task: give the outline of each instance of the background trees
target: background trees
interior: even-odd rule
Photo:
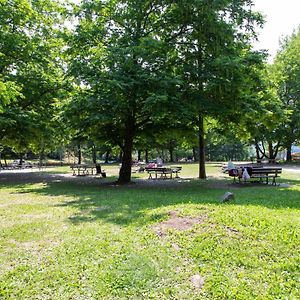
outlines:
[[[291,161],[291,148],[293,143],[299,141],[300,137],[300,87],[299,89],[300,81],[300,29],[299,29],[283,41],[281,48],[276,57],[273,65],[271,69],[274,82],[276,83],[277,93],[283,107],[288,113],[288,118],[278,126],[280,131],[280,139],[283,147],[287,149],[287,161]]]
[[[258,99],[259,106],[254,110],[246,113],[242,123],[249,137],[249,142],[256,146],[256,155],[258,160],[265,158],[274,161],[279,151],[287,148],[287,161],[291,161],[291,148],[293,144],[299,140],[299,127],[300,123],[299,112],[299,57],[300,50],[299,37],[299,31],[291,36],[285,38],[273,64],[269,66],[264,66],[258,73],[256,77],[256,91],[253,95]]]
[[[84,110],[86,117],[85,122],[96,131],[101,132],[102,138],[114,145],[119,145],[123,153],[119,182],[126,182],[130,181],[132,151],[135,138],[146,132],[153,132],[172,127],[177,123],[186,126],[191,123],[198,128],[200,165],[199,178],[205,178],[204,127],[204,120],[206,116],[222,117],[230,115],[246,99],[241,91],[248,75],[240,71],[246,69],[241,67],[244,63],[252,64],[249,42],[254,33],[254,25],[262,23],[261,17],[251,11],[251,1],[224,1],[220,2],[202,1],[191,1],[176,3],[165,1],[84,1],[77,11],[78,23],[71,45],[73,61],[71,69],[72,73],[84,90],[84,101],[79,100],[78,110]]]
[[[252,1],[247,0],[197,1],[186,1],[94,0],[84,0],[69,13],[74,23],[66,33],[65,24],[66,9],[54,1],[2,0],[0,7],[0,144],[20,153],[30,150],[41,155],[53,148],[67,146],[75,151],[80,164],[82,147],[88,148],[93,161],[97,160],[97,153],[106,152],[107,159],[111,151],[122,160],[118,182],[125,183],[131,180],[132,150],[137,150],[139,159],[143,152],[146,159],[155,152],[163,151],[165,156],[171,161],[176,160],[176,150],[191,151],[189,155],[199,160],[199,178],[205,178],[205,159],[217,156],[216,148],[225,143],[229,146],[222,151],[230,154],[230,141],[239,146],[241,152],[246,148],[245,143],[256,145],[257,159],[265,157],[273,160],[280,149],[288,148],[288,159],[291,159],[291,145],[299,139],[299,31],[286,39],[272,67],[264,65],[264,53],[252,51],[251,42],[255,37],[255,26],[263,24],[262,17],[252,10]],[[219,128],[208,127],[215,122]]]
[[[60,28],[61,19],[63,11],[55,1],[42,2],[21,0],[9,1],[3,0],[0,4],[0,95],[1,102],[0,107],[0,143],[11,147],[20,153],[30,149],[39,152],[53,144],[53,137],[55,137],[55,116],[58,111],[58,99],[63,97],[63,61],[60,55],[60,50],[63,45]]]

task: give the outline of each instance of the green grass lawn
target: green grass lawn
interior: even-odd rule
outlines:
[[[98,181],[54,180],[26,183],[6,181],[4,174],[0,175],[0,299],[300,299],[300,245],[299,240],[300,226],[300,173],[283,173],[280,183],[290,183],[290,187],[255,185],[231,185],[231,179],[220,177],[219,165],[208,165],[209,178],[206,182],[185,179],[175,183],[156,181],[144,184],[140,178],[147,178],[146,174],[132,174],[138,183],[127,186],[116,186],[109,184],[110,178]],[[197,165],[184,165],[182,177],[192,177],[197,175]],[[221,205],[219,200],[226,191],[235,193],[235,200]],[[195,287],[191,281],[192,275],[199,275],[202,279],[201,288]],[[110,176],[117,176],[118,166],[104,166]],[[52,173],[71,171],[64,167],[44,171]]]

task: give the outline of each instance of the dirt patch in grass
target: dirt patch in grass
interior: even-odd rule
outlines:
[[[203,215],[199,217],[183,216],[178,216],[176,211],[172,211],[168,213],[169,215],[169,219],[160,223],[153,227],[154,231],[160,236],[162,236],[166,235],[168,230],[171,229],[182,231],[186,230],[191,229],[194,225],[203,223],[208,217],[206,216],[208,215]]]

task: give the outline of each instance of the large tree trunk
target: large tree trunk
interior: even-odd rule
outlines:
[[[269,157],[269,162],[272,162],[272,159],[274,159],[274,154],[272,142],[268,142]]]
[[[149,161],[149,156],[148,149],[146,149],[145,152],[145,162],[148,163]]]
[[[134,134],[134,123],[132,119],[129,119],[126,125],[126,133],[124,141],[123,149],[122,164],[120,169],[118,181],[116,181],[120,184],[125,184],[130,182],[131,180],[131,175],[132,155],[133,144]]]
[[[78,148],[78,164],[80,165],[82,161],[81,146],[79,141],[77,146]]]
[[[141,158],[142,150],[138,150],[138,161],[139,161],[143,160]]]
[[[279,140],[275,146],[274,147],[272,142],[268,142],[269,158],[269,163],[274,163],[276,159],[279,149],[281,144]]]
[[[93,164],[96,164],[97,162],[97,155],[96,148],[93,144],[92,151],[92,158]]]
[[[289,143],[287,146],[287,151],[286,160],[287,162],[291,162],[292,160],[292,154],[291,156],[292,152],[292,143]]]
[[[173,164],[174,160],[174,150],[176,146],[176,141],[174,140],[169,140],[168,147],[169,154],[170,158],[170,162],[172,162]]]
[[[109,158],[110,150],[107,150],[105,154],[105,163],[107,164],[109,162]]]
[[[21,152],[19,161],[19,165],[21,168],[23,164],[23,160],[24,154],[22,153]]]
[[[170,162],[174,163],[172,162],[174,162],[174,158],[173,154],[174,152],[172,147],[170,147],[169,150],[170,158]]]
[[[204,119],[202,115],[200,114],[199,113],[198,125],[199,145],[199,178],[202,179],[206,179],[205,160],[205,149],[204,130]]]

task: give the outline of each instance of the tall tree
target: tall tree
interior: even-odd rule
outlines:
[[[167,5],[162,1],[88,1],[83,2],[77,13],[79,22],[71,45],[73,61],[71,68],[72,73],[85,91],[84,106],[89,113],[88,118],[90,126],[95,128],[103,138],[113,145],[118,145],[122,150],[122,162],[118,182],[127,184],[131,179],[131,171],[132,151],[135,138],[150,127],[154,130],[160,124],[167,124],[172,121],[170,117],[180,105],[176,105],[178,85],[172,66],[168,64],[170,52],[160,34],[164,24]]]
[[[61,37],[60,23],[63,11],[61,6],[55,1],[49,1],[45,2],[37,1],[16,0],[12,1],[3,0],[0,4],[0,52],[1,56],[0,67],[0,98],[2,102],[0,112],[0,142],[12,147],[19,152],[29,149],[35,150],[39,152],[50,146],[51,139],[54,135],[55,127],[54,117],[58,109],[58,100],[62,95],[63,69],[63,63],[60,55],[60,51],[63,45]]]
[[[210,116],[221,118],[227,117],[247,100],[243,91],[248,76],[243,65],[255,63],[252,58],[256,55],[250,51],[250,41],[255,35],[254,29],[256,24],[262,24],[262,19],[260,15],[252,11],[252,1],[244,0],[232,1],[234,0],[214,1],[181,1],[173,14],[181,16],[173,19],[182,23],[185,29],[174,43],[181,54],[182,61],[181,63],[185,81],[185,99],[193,101],[194,123],[198,129],[199,145],[199,178],[206,179],[205,164],[205,117]]]

